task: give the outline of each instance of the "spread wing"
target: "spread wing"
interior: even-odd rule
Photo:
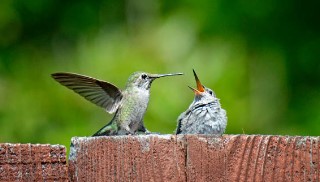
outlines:
[[[120,104],[122,98],[122,94],[120,89],[110,83],[86,76],[76,74],[72,73],[55,73],[51,75],[56,81],[77,93],[89,101],[103,108],[105,108],[108,113],[114,113],[118,108]]]

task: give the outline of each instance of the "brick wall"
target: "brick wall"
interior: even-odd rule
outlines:
[[[66,160],[66,154],[65,147],[60,145],[29,144],[9,144],[5,143],[0,145],[0,181],[68,181],[68,176]]]

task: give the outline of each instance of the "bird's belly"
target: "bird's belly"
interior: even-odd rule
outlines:
[[[141,92],[137,91],[133,93],[132,93],[131,97],[125,102],[124,103],[122,110],[121,125],[132,133],[133,133],[138,129],[139,125],[142,121],[148,105],[149,99],[149,93]]]
[[[137,102],[136,106],[138,107],[134,107],[133,112],[132,110],[131,120],[129,125],[130,125],[131,130],[136,131],[138,129],[139,123],[143,121],[143,119],[145,112],[146,112],[148,103]]]

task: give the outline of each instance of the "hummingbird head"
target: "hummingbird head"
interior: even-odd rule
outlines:
[[[215,94],[211,89],[207,88],[203,85],[201,83],[197,75],[193,69],[194,76],[196,81],[197,89],[193,88],[189,86],[189,87],[195,94],[195,98],[194,100],[195,102],[203,100],[208,100],[206,101],[214,100],[216,98]]]
[[[182,75],[182,73],[178,73],[162,74],[153,74],[142,72],[134,72],[129,78],[127,83],[127,87],[136,87],[141,88],[147,90],[149,90],[153,81],[158,78],[169,76]]]

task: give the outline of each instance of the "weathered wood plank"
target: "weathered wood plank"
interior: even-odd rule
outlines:
[[[167,135],[163,136],[151,135],[146,136],[125,136],[105,137],[83,138],[73,138],[69,162],[69,170],[71,178],[71,181],[100,181],[104,178],[104,181],[143,181],[147,179],[150,181],[185,181],[185,149],[183,140],[178,139],[174,136]]]
[[[319,180],[319,137],[281,136],[257,135],[225,135],[220,137],[205,135],[143,135],[139,136],[87,137],[73,137],[69,163],[69,173],[71,181],[315,181]]]

